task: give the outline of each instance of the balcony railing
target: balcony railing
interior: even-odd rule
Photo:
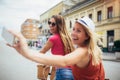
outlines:
[[[120,23],[120,16],[115,16],[117,17],[113,17],[110,19],[105,19],[98,22],[95,22],[97,28],[98,25],[99,26],[109,24],[116,23]]]
[[[80,2],[69,9],[65,10],[64,14],[63,12],[62,15],[66,15],[75,11],[82,8],[87,6],[100,0],[85,0],[81,2]]]

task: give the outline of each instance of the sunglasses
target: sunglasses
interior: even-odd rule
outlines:
[[[56,23],[48,21],[48,25],[52,25],[53,28],[56,24]]]

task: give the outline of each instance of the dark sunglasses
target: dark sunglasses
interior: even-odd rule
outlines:
[[[56,23],[48,21],[48,25],[52,25],[53,27],[57,24]]]

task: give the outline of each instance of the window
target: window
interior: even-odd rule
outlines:
[[[92,19],[92,14],[89,14],[89,18]]]
[[[70,28],[72,28],[72,22],[70,20]]]
[[[85,16],[80,17],[83,18]]]
[[[77,20],[78,20],[78,18],[74,19]]]
[[[59,12],[59,15],[61,15],[61,12]]]
[[[47,29],[45,29],[44,32],[47,33]]]
[[[102,19],[102,13],[103,12],[99,11],[97,13],[97,21],[101,21]]]
[[[112,7],[108,7],[107,12],[107,18],[110,19],[112,18],[113,12],[113,7],[111,6]]]

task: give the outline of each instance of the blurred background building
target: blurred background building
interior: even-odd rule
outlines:
[[[95,31],[99,36],[100,41],[103,42],[102,47],[103,51],[106,52],[114,52],[114,43],[116,40],[120,40],[120,0],[64,0],[62,1],[51,8],[40,15],[40,20],[28,19],[22,24],[21,31],[26,38],[31,41],[36,41],[40,42],[45,43],[47,39],[48,39],[51,34],[49,30],[48,23],[48,21],[52,15],[54,15],[58,14],[63,16],[66,22],[66,25],[69,32],[71,32],[73,26],[75,21],[80,18],[84,16],[87,16],[91,18],[94,22],[96,27],[95,26]]]
[[[40,28],[39,30],[40,25],[39,20],[32,19],[28,19],[22,24],[21,29],[21,31],[25,38],[30,39],[34,39],[35,41],[38,37],[40,33]]]
[[[41,33],[42,26],[40,25],[40,21],[35,19],[29,19],[25,20],[25,21],[21,26],[21,31],[24,36],[27,40],[28,41],[28,45],[32,47],[32,46],[37,47],[38,47],[39,43],[40,44],[39,40],[40,42],[40,38],[39,37]]]
[[[55,14],[59,14],[63,16],[64,16],[66,23],[68,31],[71,32],[73,26],[75,21],[76,20],[84,16],[87,16],[91,18],[94,22],[96,26],[95,32],[99,35],[100,39],[103,43],[105,45],[101,46],[103,47],[103,51],[112,52],[113,52],[114,46],[114,41],[119,40],[120,40],[120,0],[64,0],[62,1],[53,7],[42,14],[40,16],[40,23],[41,23],[43,27],[42,30],[42,34],[49,34],[49,31],[47,23],[50,17]]]

